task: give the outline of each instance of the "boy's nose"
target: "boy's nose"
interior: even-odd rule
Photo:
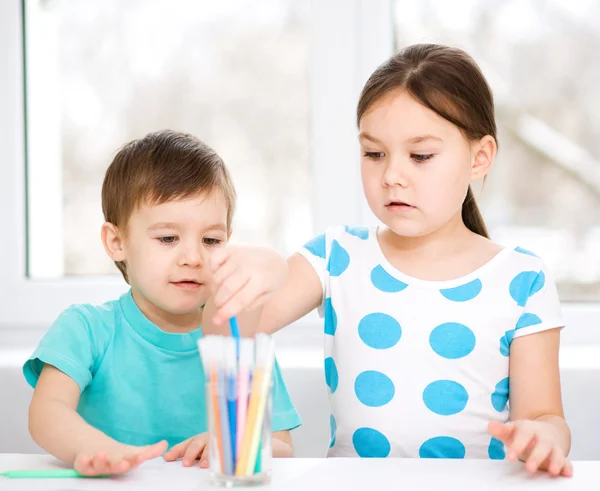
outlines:
[[[204,256],[204,253],[201,247],[197,246],[188,246],[180,258],[180,265],[185,266],[199,268],[203,267],[206,259]]]

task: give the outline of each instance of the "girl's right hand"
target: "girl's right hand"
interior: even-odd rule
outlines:
[[[81,474],[85,476],[111,475],[122,474],[128,472],[146,461],[158,457],[164,453],[168,446],[168,442],[164,441],[152,445],[141,447],[120,444],[109,451],[98,451],[94,453],[88,453],[84,452],[76,456],[74,464],[74,469]]]
[[[207,432],[188,439],[172,447],[163,457],[167,461],[174,461],[181,458],[183,459],[183,465],[187,467],[192,466],[197,459],[199,459],[200,468],[208,468],[208,441]]]

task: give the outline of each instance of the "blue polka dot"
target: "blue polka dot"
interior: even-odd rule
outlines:
[[[440,380],[431,383],[425,389],[423,393],[423,401],[428,409],[437,414],[444,416],[453,415],[459,413],[466,407],[469,397],[467,390],[460,384],[456,382],[448,380]]]
[[[335,392],[338,386],[338,373],[336,365],[332,357],[325,358],[325,372],[326,382],[330,389],[332,394]]]
[[[497,439],[492,437],[488,449],[488,454],[490,459],[495,460],[505,460],[505,452],[504,445],[501,441]]]
[[[509,399],[509,378],[507,377],[499,382],[496,386],[494,392],[491,396],[491,402],[493,407],[499,412],[504,411]]]
[[[331,276],[335,277],[341,275],[347,268],[350,262],[350,257],[347,251],[335,240],[334,240],[332,244],[330,256],[328,266],[328,270]]]
[[[358,375],[355,381],[355,393],[360,402],[369,407],[380,407],[390,402],[394,396],[395,392],[395,388],[391,379],[381,372],[375,371],[365,371]]]
[[[508,330],[503,337],[500,338],[500,351],[503,356],[508,357],[510,353],[510,345],[514,337],[515,330],[514,329],[512,330]]]
[[[387,349],[397,344],[401,337],[402,331],[399,323],[392,317],[383,313],[371,313],[362,318],[359,324],[358,329],[359,335],[363,342],[369,346],[376,349]]]
[[[524,307],[529,297],[533,295],[543,288],[545,281],[545,277],[544,272],[526,271],[520,273],[511,281],[509,289],[511,297],[516,301],[519,306]]]
[[[363,240],[364,240],[368,239],[369,233],[369,229],[364,227],[353,227],[345,226],[345,231],[349,234],[357,237]]]
[[[535,257],[539,257],[534,253],[530,251],[520,247],[516,247],[515,250],[515,251],[520,253],[522,254],[529,255]]]
[[[537,315],[530,313],[524,313],[518,320],[516,325],[516,329],[520,329],[543,323]]]
[[[333,413],[330,417],[330,443],[329,448],[331,448],[335,445],[337,428],[336,421],[333,415]]]
[[[391,276],[381,265],[377,265],[371,272],[371,281],[374,286],[378,289],[384,292],[391,293],[396,293],[402,291],[409,285]]]
[[[462,324],[450,322],[438,326],[430,333],[429,341],[432,348],[437,354],[445,358],[452,359],[462,358],[472,352],[475,347],[476,341],[474,333],[466,326]]]
[[[463,444],[458,440],[451,437],[441,436],[439,437],[431,438],[422,444],[419,450],[419,456],[422,458],[438,458],[461,459],[465,458],[466,450]]]
[[[337,315],[334,308],[332,304],[331,298],[327,298],[325,301],[325,334],[334,336],[337,328]]]
[[[380,432],[374,429],[364,427],[356,430],[352,436],[353,445],[358,455],[363,458],[384,458],[389,455],[391,448],[389,440]]]
[[[482,282],[478,279],[475,280],[464,285],[452,288],[440,290],[440,293],[446,298],[452,301],[459,302],[463,302],[471,300],[475,298],[481,292],[482,288]]]
[[[310,252],[316,256],[325,259],[326,255],[326,243],[325,234],[321,234],[310,241],[303,246]]]

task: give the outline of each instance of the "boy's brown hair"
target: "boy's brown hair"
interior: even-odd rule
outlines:
[[[157,205],[173,200],[193,197],[205,192],[220,190],[224,195],[227,205],[227,230],[231,231],[231,223],[235,208],[236,194],[230,175],[223,161],[215,151],[196,137],[188,134],[165,130],[151,133],[140,139],[132,141],[123,146],[116,155],[106,172],[102,188],[102,208],[105,220],[118,227],[124,234],[129,219],[136,208],[144,203]],[[114,262],[127,282],[128,282],[125,262]]]

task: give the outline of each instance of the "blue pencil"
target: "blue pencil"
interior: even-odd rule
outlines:
[[[224,473],[227,475],[233,475],[234,470],[233,465],[231,443],[231,436],[227,405],[227,378],[224,370],[219,370],[219,375],[218,379],[219,387],[218,393],[219,405],[219,409],[222,416],[221,418],[221,431],[223,451],[224,469]]]

